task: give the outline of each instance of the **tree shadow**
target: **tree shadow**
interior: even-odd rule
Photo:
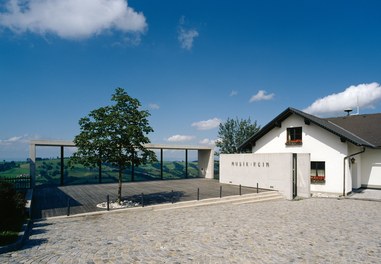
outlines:
[[[71,207],[78,206],[82,205],[78,201],[74,199],[66,193],[56,186],[51,187],[41,187],[35,188],[33,194],[32,215],[32,219],[41,219],[44,215],[43,211],[50,211],[48,210],[57,211],[65,211],[69,203]]]
[[[35,221],[32,226],[34,227],[32,228],[39,228],[48,226],[52,225],[52,223],[48,223],[40,221]]]
[[[132,201],[134,203],[139,203],[141,206],[143,201],[144,205],[145,206],[154,205],[158,204],[169,203],[174,203],[180,201],[181,197],[185,196],[184,195],[184,192],[180,191],[174,191],[172,192],[162,192],[147,194],[143,194],[128,196],[124,196],[123,199],[124,200]]]
[[[35,247],[42,246],[40,245],[44,244],[48,243],[48,239],[37,239],[29,238],[28,240],[21,249],[29,249]]]

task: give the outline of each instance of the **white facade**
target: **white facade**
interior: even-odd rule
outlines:
[[[362,148],[354,145],[345,140],[341,140],[341,137],[311,122],[306,122],[304,117],[294,114],[282,121],[280,127],[274,127],[264,135],[255,141],[255,145],[252,149],[252,153],[309,153],[311,162],[325,162],[325,183],[311,183],[311,192],[323,192],[340,194],[352,192],[352,188],[369,187],[381,187],[381,149]],[[287,128],[302,127],[302,144],[287,145]],[[352,156],[351,155],[362,151],[366,152]],[[343,187],[345,181],[345,190]],[[344,173],[344,167],[346,168]]]
[[[355,178],[361,178],[361,187],[377,188],[381,188],[381,149],[367,149],[362,155],[361,153],[361,159],[357,162],[357,158],[355,164],[359,164],[358,172],[360,175]]]
[[[301,154],[295,155],[292,153],[274,153],[270,154],[220,154],[220,183],[239,185],[251,187],[256,187],[258,184],[258,188],[277,190],[287,199],[292,200],[296,196],[310,198],[310,185],[309,174],[310,170],[309,165],[310,158],[308,154]],[[297,172],[296,176],[293,171]]]

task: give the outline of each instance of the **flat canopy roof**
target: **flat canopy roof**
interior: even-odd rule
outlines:
[[[60,146],[71,147],[75,147],[75,146],[74,142],[70,141],[56,140],[57,141],[51,140],[31,140],[30,143],[30,145],[41,146]]]
[[[156,144],[145,144],[144,146],[148,149],[162,149],[183,150],[210,150],[214,149],[212,147],[204,146],[181,145],[176,145]],[[30,145],[41,146],[58,146],[71,147],[75,147],[75,146],[74,142],[70,141],[56,140],[32,140],[31,142],[30,140]]]

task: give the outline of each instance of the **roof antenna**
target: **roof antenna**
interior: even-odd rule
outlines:
[[[346,109],[343,111],[347,113],[347,116],[350,116],[350,114],[352,111],[352,109]]]
[[[360,113],[359,99],[358,95],[357,98],[357,114],[355,115],[359,115]]]

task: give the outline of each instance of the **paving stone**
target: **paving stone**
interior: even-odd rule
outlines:
[[[122,213],[45,220],[34,223],[30,239],[21,250],[0,255],[0,263],[182,263],[360,263],[378,263],[381,258],[381,203],[373,201],[326,199],[318,198],[296,201],[276,201],[242,205],[225,204],[161,211],[126,211]]]

